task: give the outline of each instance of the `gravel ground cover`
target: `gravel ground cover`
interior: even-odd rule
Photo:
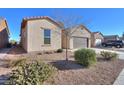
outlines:
[[[106,61],[105,61],[101,58],[98,57],[97,64],[89,68],[86,68],[76,63],[74,59],[74,55],[73,52],[68,52],[69,60],[67,63],[65,60],[65,52],[61,53],[52,53],[48,54],[36,53],[27,54],[22,52],[22,54],[19,52],[18,53],[18,55],[16,55],[16,51],[19,51],[17,48],[13,48],[9,53],[10,54],[14,53],[15,56],[13,57],[20,56],[34,58],[38,58],[42,60],[44,62],[51,64],[57,68],[58,68],[58,71],[55,76],[44,83],[45,84],[65,85],[82,85],[86,84],[87,85],[108,85],[113,84],[115,80],[118,76],[121,71],[124,67],[124,60]],[[2,72],[1,76],[3,73],[4,75],[4,71],[1,70],[1,66],[0,69],[0,73]],[[6,72],[7,70],[5,72]]]

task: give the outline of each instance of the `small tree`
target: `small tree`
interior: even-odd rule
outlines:
[[[79,25],[80,24],[87,25],[87,23],[88,23],[92,20],[88,20],[82,23],[83,17],[81,16],[76,15],[78,16],[69,15],[71,16],[64,16],[62,15],[64,14],[59,11],[54,11],[54,15],[53,18],[55,18],[55,19],[60,21],[57,23],[61,24],[62,27],[64,31],[63,32],[64,37],[65,35],[66,41],[66,61],[68,61],[68,44],[67,43],[68,39],[70,39],[72,34],[74,33]],[[74,28],[73,30],[72,32],[72,27],[73,29],[75,26],[75,30]]]
[[[8,42],[12,45],[16,45],[17,43],[17,41],[15,40],[11,40]]]

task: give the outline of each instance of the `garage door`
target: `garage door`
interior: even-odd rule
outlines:
[[[96,39],[95,42],[95,46],[100,46],[102,41],[101,39]]]
[[[73,37],[73,48],[86,48],[87,46],[87,38],[77,37]]]

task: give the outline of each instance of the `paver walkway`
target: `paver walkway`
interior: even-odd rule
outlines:
[[[115,79],[114,85],[124,85],[124,69],[123,69],[116,80]]]
[[[5,61],[2,61],[6,59],[6,57],[7,53],[11,50],[7,48],[4,49],[1,49],[0,52],[0,85],[3,85],[8,78],[8,75],[6,74],[10,73],[11,70],[5,66]]]

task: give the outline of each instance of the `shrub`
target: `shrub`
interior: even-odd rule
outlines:
[[[37,54],[37,55],[41,55],[44,54],[40,52],[38,53]]]
[[[9,42],[12,46],[16,46],[17,45],[17,41],[15,40],[10,40],[10,42]]]
[[[43,53],[48,54],[53,54],[53,51],[46,51]]]
[[[63,51],[63,49],[59,49],[58,48],[57,53],[62,53]]]
[[[100,53],[102,57],[106,60],[118,59],[117,58],[118,55],[115,53],[105,51],[101,51],[101,53]]]
[[[39,62],[36,60],[31,63],[20,64],[16,70],[13,70],[11,74],[10,73],[10,77],[8,81],[7,80],[7,84],[18,85],[37,85],[41,84],[46,80],[53,75],[56,70],[56,68],[55,68],[51,65]]]
[[[91,65],[96,63],[96,54],[94,50],[88,49],[80,49],[76,51],[75,51],[74,55],[75,59],[78,63],[83,65],[84,66],[89,67]]]
[[[20,59],[13,60],[9,62],[8,61],[8,66],[11,67],[15,67],[20,65],[21,64],[25,64],[27,59],[25,58],[18,58]]]

